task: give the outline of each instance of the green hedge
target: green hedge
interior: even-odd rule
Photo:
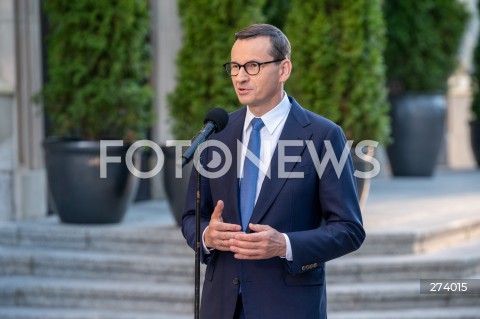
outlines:
[[[344,130],[347,138],[357,142],[367,139],[384,142],[388,139],[389,131],[388,105],[386,101],[385,72],[383,57],[385,31],[380,0],[291,0],[292,9],[288,17],[285,31],[291,42],[293,68],[291,77],[286,85],[286,90],[291,94],[305,107],[338,123]]]
[[[283,31],[286,23],[288,15],[291,9],[291,0],[266,0],[262,11],[265,17],[265,23],[273,25]]]
[[[403,92],[441,92],[446,90],[447,80],[456,66],[456,57],[468,14],[464,5],[457,0],[386,0],[384,9],[387,26],[387,33],[388,43],[385,55],[387,66],[387,76],[390,89],[392,94],[399,94]]]
[[[143,137],[154,119],[152,104],[152,90],[147,81],[150,70],[150,48],[147,39],[149,31],[149,15],[148,0],[119,0],[113,1],[79,0],[72,1],[56,0],[44,1],[44,10],[48,20],[48,82],[39,96],[51,121],[51,135],[85,139],[122,138],[131,140]]]
[[[178,0],[183,36],[183,46],[177,57],[177,84],[175,89],[169,96],[170,113],[174,119],[173,132],[176,139],[190,139],[198,130],[207,111],[214,107],[221,107],[231,111],[240,106],[233,88],[230,78],[222,67],[223,63],[230,61],[230,53],[234,40],[234,34],[249,25],[263,21],[262,9],[264,2],[255,0]]]

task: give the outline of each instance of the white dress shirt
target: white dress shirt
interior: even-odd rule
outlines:
[[[271,160],[291,107],[291,104],[287,96],[284,92],[284,97],[280,103],[274,108],[262,116],[261,118],[265,125],[260,131],[261,144],[259,160],[260,159],[259,171],[257,183],[255,202],[258,198],[259,193],[261,189],[263,181],[269,169]],[[243,170],[244,162],[250,136],[252,129],[251,122],[254,117],[247,105],[247,110],[244,125],[242,139],[242,150],[240,160],[239,170],[240,177],[243,177]]]

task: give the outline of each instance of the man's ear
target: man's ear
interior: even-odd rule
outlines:
[[[286,82],[290,76],[292,69],[292,64],[290,60],[288,59],[284,59],[286,60],[281,61],[280,70],[280,81],[282,82]]]

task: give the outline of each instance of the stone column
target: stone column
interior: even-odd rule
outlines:
[[[46,192],[45,173],[43,167],[41,144],[43,137],[43,116],[41,110],[33,105],[32,97],[41,87],[41,44],[40,21],[40,5],[38,0],[1,0],[0,5],[0,44],[0,113],[0,220],[13,220],[45,216],[47,210],[46,203]]]
[[[471,14],[461,46],[459,54],[460,66],[456,74],[451,77],[449,81],[447,119],[446,155],[448,167],[455,169],[470,169],[476,167],[470,142],[470,131],[469,122],[471,119],[471,110],[470,106],[472,101],[471,83],[469,74],[473,71],[472,58],[477,41],[479,26],[477,7],[477,0],[459,0],[467,5]]]
[[[163,146],[166,140],[172,139],[171,128],[171,120],[167,102],[167,95],[174,89],[176,81],[176,70],[175,61],[177,53],[181,46],[182,35],[177,5],[177,0],[151,0],[152,20],[152,40],[154,56],[153,71],[153,84],[155,92],[155,98],[154,103],[158,119],[154,127],[152,137],[155,142]],[[157,177],[152,180],[152,194],[154,198],[164,198],[163,181],[163,169]]]
[[[43,115],[41,106],[35,105],[32,100],[33,96],[39,92],[42,87],[42,57],[41,34],[41,9],[39,0],[15,0],[16,50],[16,71],[17,75],[16,92],[17,120],[17,149],[16,186],[17,218],[31,218],[45,216],[47,211],[47,195],[46,178],[43,160],[43,150],[41,144],[44,138]]]

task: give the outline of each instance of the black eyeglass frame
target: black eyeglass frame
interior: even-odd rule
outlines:
[[[237,76],[238,74],[233,75],[228,71],[231,70],[231,65],[238,65],[238,72],[240,72],[240,69],[243,67],[245,71],[248,75],[256,75],[260,73],[261,67],[263,65],[278,62],[285,60],[285,58],[281,58],[283,59],[279,59],[265,62],[249,61],[242,65],[238,63],[234,62],[228,62],[223,64],[223,66],[229,76]],[[245,66],[250,63],[254,63],[258,64],[258,72],[254,74],[249,73],[245,67]]]

